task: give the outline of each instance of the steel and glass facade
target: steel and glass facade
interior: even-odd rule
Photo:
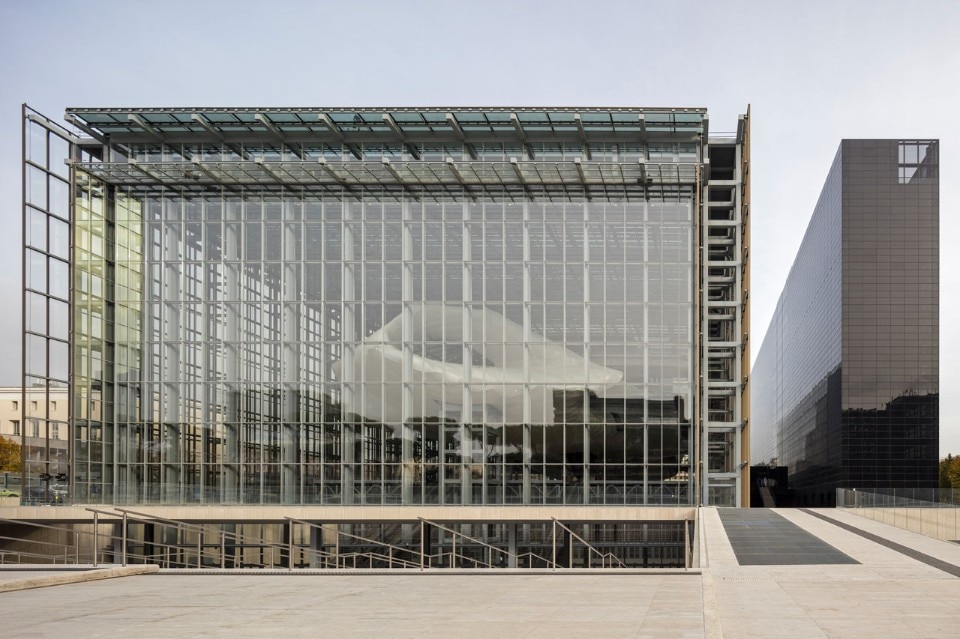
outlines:
[[[801,504],[832,505],[835,488],[894,488],[935,487],[938,479],[939,303],[939,143],[935,140],[844,140],[839,148],[753,369],[753,464],[772,462],[789,467],[790,486],[797,491]]]
[[[30,314],[25,323],[25,385],[70,383],[71,499],[82,504],[287,504],[324,506],[643,505],[740,504],[744,490],[747,368],[748,117],[741,118],[737,133],[710,138],[704,109],[469,109],[69,109],[63,128],[25,110],[25,140],[56,138],[64,149],[25,157],[25,309],[46,305],[43,323]],[[52,193],[45,201],[34,196],[35,181]]]

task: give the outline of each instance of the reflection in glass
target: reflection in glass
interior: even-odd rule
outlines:
[[[85,295],[77,320],[77,409],[93,416],[102,379],[112,379],[119,440],[124,448],[122,499],[162,502],[377,504],[393,503],[472,504],[534,503],[615,504],[689,503],[691,499],[692,283],[691,232],[691,202],[515,203],[491,198],[464,204],[290,195],[267,202],[258,195],[209,197],[193,208],[176,193],[145,193],[108,204],[117,211],[115,265],[109,278],[103,254],[104,226],[94,199],[79,199],[76,243],[91,247],[87,260],[79,263],[75,284]],[[588,247],[588,225],[604,232],[607,214],[619,230],[616,241],[643,247],[652,238],[672,247],[672,264],[645,263],[616,250],[603,261],[604,243]],[[96,485],[92,430],[84,483],[88,492]],[[635,222],[626,236],[622,221],[627,209]],[[646,301],[638,290],[667,290]],[[149,221],[151,210],[166,216],[162,224]],[[108,330],[116,340],[108,355]]]
[[[844,140],[841,144],[753,370],[753,462],[787,466],[800,505],[832,506],[836,487],[866,489],[936,487],[938,478],[939,380],[939,278],[938,141]]]

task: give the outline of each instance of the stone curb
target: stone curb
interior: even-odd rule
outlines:
[[[147,564],[149,565],[141,565],[90,570],[88,571],[29,578],[0,582],[0,593],[53,586],[92,581],[128,576],[158,573],[159,569],[157,565]]]
[[[308,576],[315,575],[342,576],[385,576],[409,576],[414,575],[439,576],[463,575],[500,577],[542,575],[566,576],[589,575],[601,575],[614,576],[621,575],[644,576],[682,575],[699,576],[702,570],[698,568],[683,569],[657,568],[638,569],[624,568],[596,569],[579,568],[541,569],[486,569],[480,568],[470,569],[437,568],[420,570],[416,568],[330,569],[265,569],[173,568],[159,570],[161,575],[193,576],[278,576]]]
[[[723,634],[715,588],[709,561],[708,546],[708,534],[705,517],[718,517],[715,508],[700,507],[698,518],[698,531],[700,547],[701,577],[701,586],[703,613],[704,635],[705,639],[723,639]]]

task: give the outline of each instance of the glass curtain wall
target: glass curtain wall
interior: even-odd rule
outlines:
[[[117,502],[177,503],[406,504],[690,504],[694,378],[694,202],[593,197],[554,193],[417,193],[384,191],[314,193],[131,191],[107,196],[115,248],[111,296],[112,371],[101,372],[115,383]],[[89,269],[78,268],[77,286],[86,277]]]
[[[22,504],[57,503],[68,493],[69,453],[60,439],[60,433],[67,431],[68,426],[53,408],[58,400],[62,401],[69,380],[70,272],[70,175],[67,160],[72,157],[72,134],[25,106],[22,113],[23,121],[23,390],[20,401],[23,415],[20,439],[24,463],[22,467]]]

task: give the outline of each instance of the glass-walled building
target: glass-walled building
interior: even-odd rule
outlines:
[[[747,365],[748,117],[742,117],[736,133],[710,138],[704,109],[499,108],[495,109],[69,109],[63,127],[25,108],[25,387],[70,387],[70,459],[52,470],[70,473],[71,502],[121,504],[444,505],[739,505],[745,497]],[[51,461],[41,459],[24,474],[50,472]]]
[[[837,487],[867,489],[936,487],[938,479],[939,379],[939,143],[935,140],[844,140],[839,148],[756,361],[752,387],[752,463],[786,466],[800,505],[833,505]]]

